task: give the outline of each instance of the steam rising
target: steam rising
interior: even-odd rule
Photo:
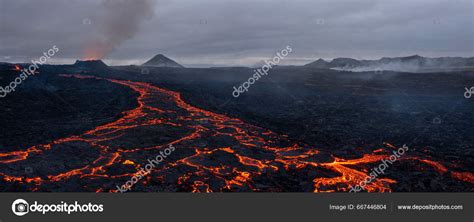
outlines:
[[[141,23],[146,20],[152,18],[154,14],[153,9],[153,0],[103,0],[100,6],[104,8],[104,17],[99,22],[99,34],[98,38],[90,41],[85,50],[86,59],[100,59],[111,52],[125,41],[132,38],[137,32]]]
[[[421,66],[420,64],[412,63],[395,62],[391,62],[391,63],[375,65],[364,66],[358,67],[336,67],[331,69],[342,71],[361,72],[370,72],[385,71],[389,71],[410,72],[421,72],[425,67]]]
[[[330,67],[335,70],[358,72],[379,71],[389,71],[412,72],[430,72],[435,70],[438,71],[453,71],[461,69],[468,69],[474,67],[474,57],[467,58],[455,57],[427,58],[416,55],[415,56],[392,58],[383,58],[379,60],[360,60],[355,63],[349,63],[342,66]]]

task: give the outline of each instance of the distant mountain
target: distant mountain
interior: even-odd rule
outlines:
[[[95,70],[100,69],[105,69],[110,68],[101,60],[76,60],[76,61],[73,66],[79,69]]]
[[[320,68],[331,68],[330,65],[330,63],[322,59],[319,59],[311,63],[305,65],[305,67]]]
[[[325,68],[352,71],[368,71],[381,70],[404,71],[413,71],[415,72],[424,69],[447,69],[451,68],[474,67],[474,57],[468,58],[454,57],[429,58],[416,55],[411,56],[388,58],[390,57],[385,57],[378,60],[358,60],[350,58],[337,58],[329,62],[319,59],[316,61],[305,65],[305,67],[316,68]]]
[[[158,54],[146,62],[147,63],[142,64],[142,66],[163,67],[183,68],[185,67],[183,66],[161,54]]]
[[[361,66],[362,64],[362,62],[358,60],[350,58],[336,58],[330,62],[330,66],[333,67],[354,67]]]

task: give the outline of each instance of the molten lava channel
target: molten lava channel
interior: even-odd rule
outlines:
[[[393,150],[393,145],[381,148],[354,159],[342,159],[305,144],[292,142],[286,136],[246,123],[239,119],[218,114],[195,107],[185,102],[179,93],[154,86],[148,83],[109,79],[79,75],[60,75],[64,77],[82,79],[95,79],[99,81],[108,81],[128,87],[139,93],[137,107],[123,113],[123,117],[113,122],[99,126],[82,134],[56,140],[46,144],[40,144],[17,151],[0,153],[0,178],[5,183],[20,187],[26,191],[79,191],[116,192],[116,187],[136,174],[139,168],[147,163],[147,159],[154,156],[165,147],[172,145],[177,148],[168,158],[137,184],[133,188],[143,191],[223,192],[228,191],[299,191],[299,186],[308,187],[315,192],[335,192],[348,191],[350,186],[354,186],[368,177],[370,168],[389,156]],[[16,166],[31,165],[31,161],[38,159],[52,158],[46,154],[55,150],[60,151],[66,147],[82,147],[82,153],[92,152],[83,163],[69,168],[61,171],[51,169],[51,174],[34,171],[31,176],[8,170],[8,166]],[[157,130],[153,127],[164,127],[158,129],[171,129],[182,130],[182,136],[161,143],[145,142],[139,137],[144,130]],[[390,192],[396,180],[381,176],[366,186],[367,192]],[[417,161],[435,169],[441,174],[448,173],[448,168],[432,160],[408,157],[399,161]],[[468,172],[450,172],[452,178],[473,184],[474,180],[473,174]],[[73,187],[71,190],[57,187]],[[325,160],[324,155],[331,157]],[[130,141],[134,136],[138,139]]]

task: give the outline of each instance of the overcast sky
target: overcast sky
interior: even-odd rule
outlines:
[[[120,28],[118,34],[124,38],[111,38],[116,42],[103,59],[109,64],[139,64],[156,54],[161,53],[186,66],[231,65],[243,65],[252,66],[271,57],[289,44],[293,49],[285,64],[304,64],[318,58],[348,57],[370,59],[386,56],[403,56],[417,54],[430,57],[449,56],[474,57],[474,0],[175,0],[137,0],[142,2],[153,1],[150,5],[130,7],[131,0],[124,4],[126,9],[114,7],[110,8],[101,0],[0,0],[0,61],[21,62],[40,57],[43,52],[55,45],[61,50],[48,62],[55,63],[69,63],[84,57],[85,49],[97,46],[91,43],[98,39],[108,42],[111,28],[106,26],[113,20],[128,27],[125,34]],[[109,0],[119,5],[126,0]]]

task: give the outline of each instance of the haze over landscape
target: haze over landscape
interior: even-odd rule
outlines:
[[[473,34],[473,2],[469,0],[430,0],[396,1],[361,0],[321,1],[299,0],[294,1],[282,0],[271,1],[229,0],[223,1],[213,0],[195,1],[141,0],[127,3],[122,0],[116,1],[73,0],[63,5],[61,0],[47,0],[39,2],[24,0],[0,0],[0,60],[7,62],[25,62],[39,57],[44,50],[56,44],[62,52],[47,62],[58,64],[72,64],[76,59],[92,57],[102,58],[107,64],[116,65],[141,64],[158,53],[174,58],[178,63],[188,67],[231,66],[258,66],[285,45],[291,45],[294,49],[292,56],[283,61],[282,65],[303,65],[321,58],[328,60],[340,57],[359,59],[378,59],[384,57],[399,57],[417,55],[428,57],[459,56],[472,58],[474,49]],[[120,2],[125,2],[126,6],[118,6]]]
[[[374,0],[204,0],[200,1],[134,0],[0,0],[0,170],[0,192],[355,192],[416,192],[474,192],[474,105],[471,98],[474,93],[473,0],[410,0],[396,1]]]

